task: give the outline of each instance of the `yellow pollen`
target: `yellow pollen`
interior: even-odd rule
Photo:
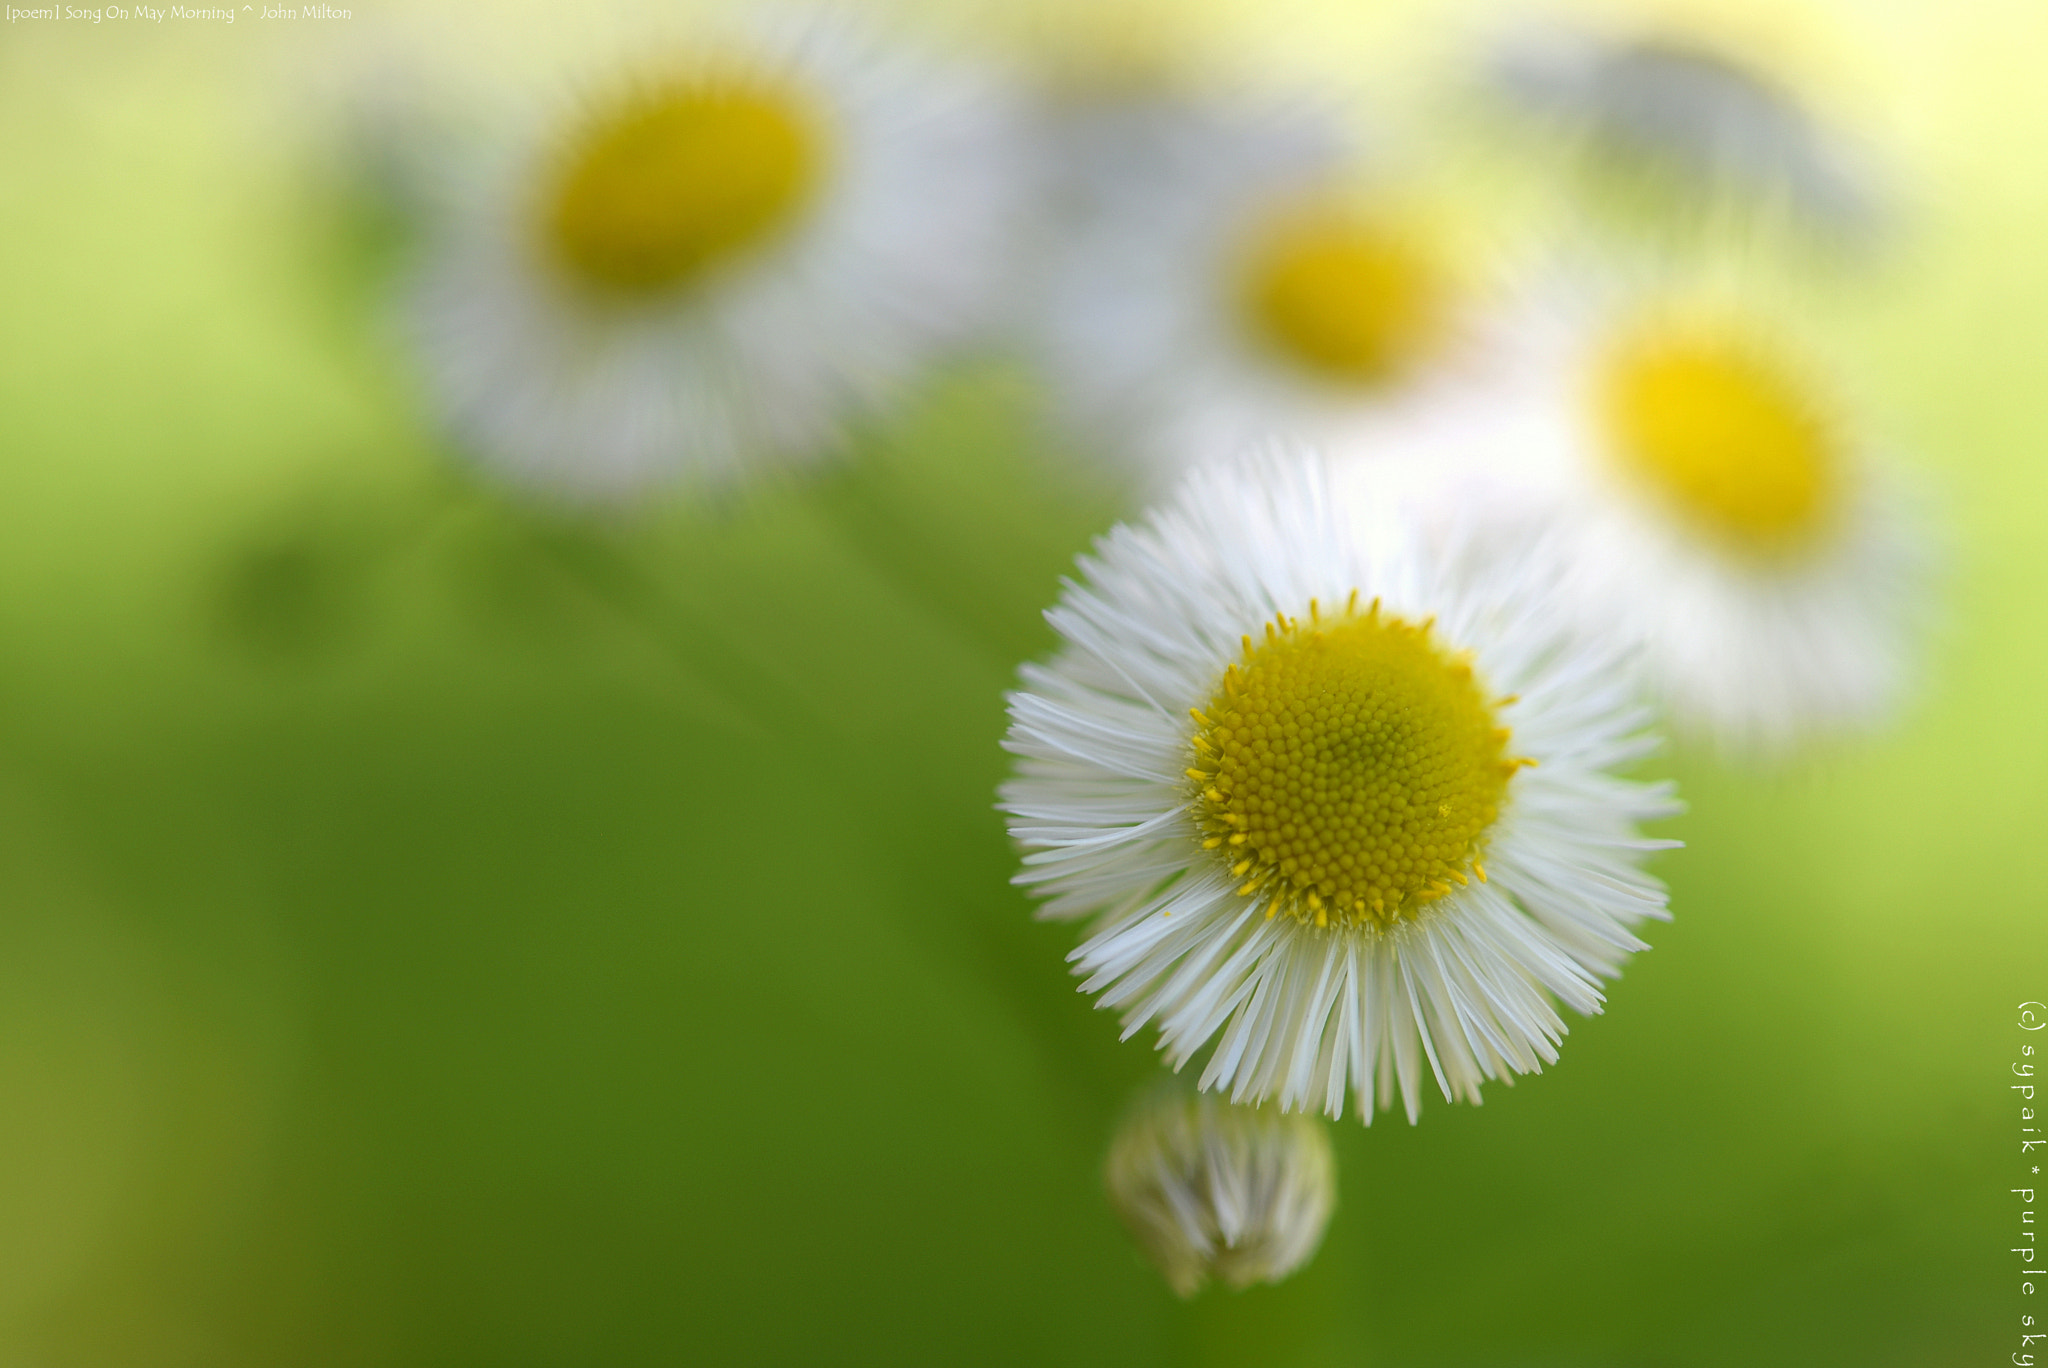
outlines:
[[[561,168],[547,227],[561,262],[590,284],[630,294],[649,294],[683,283],[713,261],[765,239],[791,219],[817,182],[819,151],[814,133],[796,102],[781,92],[734,83],[672,85],[638,96],[587,127]]]
[[[1287,217],[1267,226],[1247,255],[1243,299],[1251,324],[1263,340],[1288,360],[1326,380],[1357,386],[1382,386],[1395,380],[1435,343],[1442,321],[1443,287],[1435,268],[1413,240],[1392,228],[1326,209]]]
[[[1835,436],[1805,391],[1780,367],[1752,349],[1728,341],[1668,336],[1639,339],[1611,355],[1601,378],[1601,415],[1615,456],[1628,472],[1701,528],[1753,552],[1776,553],[1808,541],[1826,523],[1838,497],[1839,473]]]
[[[1312,608],[1307,621],[1280,616],[1241,663],[1231,667],[1204,709],[1200,738],[1210,769],[1190,786],[1204,847],[1216,850],[1245,897],[1267,893],[1266,916],[1283,913],[1306,925],[1387,926],[1418,916],[1424,904],[1466,884],[1484,843],[1519,764],[1505,756],[1507,737],[1467,663],[1431,640],[1429,628],[1382,613],[1376,601],[1361,614],[1354,598],[1339,617]]]

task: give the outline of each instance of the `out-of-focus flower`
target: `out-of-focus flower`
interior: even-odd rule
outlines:
[[[1489,73],[1494,90],[1516,108],[1583,142],[1587,151],[1619,171],[1648,174],[1659,188],[1692,205],[1737,199],[1754,205],[1776,204],[1809,221],[1856,233],[1872,228],[1881,205],[1869,171],[1842,137],[1818,122],[1787,83],[1728,51],[1711,36],[1668,26],[1611,34],[1554,23],[1526,25],[1496,46]]]
[[[1399,1090],[1413,1121],[1426,1067],[1446,1097],[1477,1101],[1480,1082],[1551,1063],[1565,1029],[1548,994],[1585,1014],[1600,1010],[1598,981],[1641,945],[1631,928],[1666,913],[1662,885],[1642,872],[1639,822],[1675,811],[1668,788],[1622,780],[1611,771],[1653,746],[1612,650],[1573,634],[1560,614],[1541,545],[1514,563],[1439,534],[1424,542],[1392,508],[1335,501],[1319,459],[1279,456],[1193,475],[1168,506],[1105,537],[1047,618],[1066,641],[1050,664],[1025,666],[1005,747],[1022,758],[1001,796],[1026,862],[1016,881],[1045,897],[1044,916],[1097,919],[1073,958],[1088,990],[1122,1012],[1127,1036],[1152,1021],[1176,1069],[1214,1039],[1200,1083],[1244,1100],[1341,1113],[1349,1090],[1366,1121]]]
[[[584,101],[549,106],[492,161],[460,180],[436,246],[417,283],[412,314],[433,400],[464,447],[495,474],[570,501],[618,501],[665,483],[721,484],[755,466],[810,461],[830,449],[843,424],[885,400],[940,346],[982,321],[1006,266],[1004,248],[1027,179],[1013,103],[985,79],[896,46],[837,17],[736,27],[692,47],[647,50],[609,80],[589,83]]]
[[[1634,640],[1647,684],[1680,725],[1738,750],[1777,751],[1806,735],[1870,723],[1884,714],[1902,689],[1927,596],[1925,539],[1899,490],[1870,459],[1824,385],[1757,324],[1721,312],[1671,308],[1534,342],[1523,378],[1498,384],[1467,450],[1480,476],[1479,489],[1448,489],[1449,497],[1506,519],[1565,525],[1571,565],[1565,591],[1586,627]]]
[[[1150,93],[1069,108],[1059,126],[1066,208],[1030,322],[1037,350],[1065,415],[1082,433],[1136,463],[1143,483],[1164,488],[1186,468],[1227,458],[1276,431],[1320,442],[1372,422],[1443,360],[1453,345],[1456,268],[1420,209],[1383,186],[1359,185],[1358,165],[1332,116],[1325,111]]]
[[[422,73],[395,52],[380,51],[321,66],[313,100],[330,124],[330,151],[340,187],[354,197],[359,208],[384,216],[408,230],[429,210],[433,180],[451,155],[451,137]]]
[[[1114,1210],[1178,1295],[1191,1297],[1213,1276],[1238,1290],[1259,1282],[1279,1282],[1307,1262],[1319,1246],[1335,1202],[1335,1162],[1329,1138],[1320,1122],[1304,1115],[1233,1106],[1211,1096],[1186,1096],[1168,1087],[1148,1093],[1119,1127],[1105,1160],[1103,1182]]]

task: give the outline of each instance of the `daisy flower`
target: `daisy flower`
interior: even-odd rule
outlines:
[[[1525,28],[1497,46],[1489,73],[1494,90],[1514,108],[1583,139],[1588,151],[1618,168],[1654,177],[1659,187],[1695,203],[1732,195],[1756,203],[1777,203],[1809,221],[1856,232],[1874,226],[1880,205],[1868,170],[1842,138],[1811,115],[1789,84],[1705,36],[1672,26],[1608,34],[1556,24]]]
[[[1446,1098],[1478,1101],[1480,1082],[1552,1063],[1565,1030],[1552,999],[1589,1014],[1603,1003],[1598,983],[1643,944],[1631,928],[1666,914],[1663,888],[1637,867],[1646,851],[1672,843],[1642,839],[1636,823],[1675,811],[1668,787],[1626,781],[1612,772],[1653,746],[1612,652],[1574,635],[1556,613],[1540,544],[1518,563],[1462,545],[1456,535],[1417,536],[1392,508],[1334,499],[1320,459],[1279,455],[1193,475],[1166,507],[1103,538],[1047,617],[1066,643],[1050,663],[1024,667],[1005,747],[1021,758],[1000,799],[1026,857],[1017,882],[1044,898],[1043,916],[1094,920],[1073,958],[1085,990],[1122,1014],[1127,1038],[1150,1022],[1175,1069],[1214,1042],[1199,1083],[1241,1101],[1342,1113],[1348,1092],[1366,1121],[1398,1091],[1414,1121],[1427,1069]]]
[[[1118,1129],[1105,1160],[1103,1181],[1113,1209],[1178,1296],[1192,1297],[1212,1276],[1239,1290],[1258,1282],[1278,1283],[1308,1261],[1320,1243],[1335,1203],[1335,1158],[1323,1125],[1304,1115],[1232,1106],[1212,1096],[1185,1096],[1174,1088],[1150,1089]]]
[[[455,187],[438,243],[417,282],[411,315],[433,402],[466,451],[497,475],[568,500],[617,501],[664,483],[726,483],[754,464],[809,462],[828,450],[844,424],[886,400],[938,348],[977,322],[999,285],[1006,228],[1019,199],[1021,162],[1010,103],[985,81],[891,45],[843,20],[810,19],[733,29],[689,48],[651,49],[609,79],[586,81],[582,99],[542,109],[496,158]]]
[[[1565,596],[1586,625],[1633,640],[1645,682],[1679,726],[1741,751],[1779,751],[1808,734],[1872,723],[1887,712],[1902,692],[1925,599],[1925,541],[1901,493],[1865,451],[1827,386],[1761,326],[1723,311],[1673,307],[1632,318],[1617,314],[1532,345],[1523,377],[1502,382],[1468,452],[1484,486],[1452,495],[1508,522],[1534,515],[1568,527]]]
[[[1144,484],[1167,487],[1185,468],[1228,458],[1273,430],[1325,441],[1371,421],[1444,356],[1451,338],[1452,271],[1433,225],[1383,187],[1358,185],[1357,163],[1333,119],[1325,111],[1154,96],[1070,110],[1058,130],[1066,212],[1031,326],[1036,350],[1064,416],[1079,431],[1134,462]]]

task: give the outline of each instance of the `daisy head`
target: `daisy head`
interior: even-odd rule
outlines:
[[[1454,265],[1439,224],[1416,201],[1384,184],[1362,184],[1357,162],[1333,120],[1318,111],[1279,112],[1182,100],[1088,108],[1069,115],[1062,132],[1070,199],[1079,206],[1052,254],[1035,321],[1040,354],[1064,411],[1085,433],[1133,459],[1154,485],[1169,484],[1185,467],[1225,459],[1265,433],[1280,429],[1328,439],[1375,419],[1445,358],[1453,338]]]
[[[1639,822],[1674,811],[1667,789],[1628,781],[1612,772],[1652,746],[1612,652],[1576,635],[1555,610],[1550,555],[1535,541],[1521,558],[1480,554],[1451,527],[1423,533],[1366,494],[1338,503],[1319,459],[1280,454],[1191,476],[1167,507],[1104,538],[1048,617],[1066,644],[1050,663],[1025,667],[1005,747],[1021,758],[1001,797],[1026,860],[1017,881],[1044,898],[1044,915],[1094,919],[1074,959],[1085,989],[1122,1013],[1127,1036],[1152,1023],[1174,1068],[1210,1048],[1199,1082],[1239,1101],[1341,1112],[1349,1095],[1366,1121],[1398,1093],[1415,1120],[1427,1070],[1445,1097],[1477,1101],[1480,1083],[1552,1063],[1565,1030],[1553,1000],[1586,1014],[1600,1010],[1598,981],[1641,945],[1632,928],[1665,912],[1662,886],[1642,872]]]
[[[827,451],[844,424],[885,400],[937,347],[977,322],[995,287],[1019,178],[1012,115],[992,86],[832,18],[735,27],[709,41],[651,49],[580,84],[579,97],[532,109],[522,131],[450,184],[439,238],[417,280],[411,314],[431,396],[465,451],[496,474],[561,498],[614,501],[666,482],[724,483],[751,466],[808,461]]]
[[[1118,1129],[1104,1163],[1104,1187],[1117,1214],[1178,1295],[1190,1298],[1212,1277],[1238,1290],[1259,1282],[1279,1282],[1306,1263],[1319,1245],[1335,1203],[1335,1160],[1327,1132],[1311,1117],[1229,1105],[1212,1096],[1188,1096],[1176,1087],[1149,1089]]]
[[[1874,463],[1831,387],[1797,350],[1759,322],[1722,310],[1674,308],[1599,318],[1535,358],[1522,398],[1505,397],[1495,411],[1504,420],[1475,451],[1495,512],[1516,519],[1532,508],[1571,527],[1567,597],[1584,619],[1635,641],[1648,690],[1666,705],[1677,725],[1743,751],[1779,750],[1803,736],[1871,722],[1884,714],[1901,689],[1923,603],[1926,554],[1899,492]]]
[[[1518,110],[1578,139],[1593,161],[1690,205],[1732,201],[1780,207],[1801,220],[1837,230],[1859,232],[1874,226],[1880,205],[1868,171],[1838,133],[1816,118],[1790,82],[1764,62],[1738,55],[1739,45],[1703,26],[1667,19],[1646,27],[1619,27],[1607,32],[1563,24],[1529,25],[1497,44],[1489,73],[1496,93]],[[1782,40],[1765,52],[1783,52]]]

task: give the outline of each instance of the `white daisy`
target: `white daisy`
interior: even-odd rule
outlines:
[[[1070,110],[1059,129],[1067,211],[1032,321],[1034,342],[1063,414],[1085,436],[1134,461],[1142,484],[1167,488],[1185,468],[1229,458],[1271,431],[1330,441],[1376,419],[1446,355],[1452,337],[1452,267],[1420,212],[1383,186],[1361,186],[1357,160],[1329,112],[1187,98],[1143,97]]]
[[[1490,72],[1494,88],[1518,109],[1582,138],[1588,151],[1623,169],[1653,175],[1661,187],[1695,203],[1733,194],[1754,203],[1776,203],[1813,222],[1844,230],[1865,231],[1878,220],[1879,202],[1870,171],[1841,137],[1815,119],[1785,82],[1708,39],[1679,29],[1608,33],[1554,24],[1526,27],[1498,45]]]
[[[1149,1090],[1118,1129],[1104,1162],[1104,1183],[1114,1210],[1178,1295],[1192,1297],[1212,1275],[1237,1290],[1257,1282],[1278,1283],[1308,1261],[1320,1243],[1335,1203],[1335,1158],[1323,1125],[1304,1115],[1232,1106],[1212,1096],[1188,1096],[1173,1087]]]
[[[1486,488],[1450,496],[1509,522],[1533,516],[1564,524],[1570,549],[1566,596],[1586,625],[1633,639],[1646,683],[1679,725],[1739,750],[1776,751],[1811,733],[1869,724],[1887,714],[1903,688],[1926,598],[1925,542],[1901,492],[1864,450],[1828,389],[1759,326],[1717,310],[1670,309],[1629,320],[1617,314],[1531,343],[1522,376],[1496,385],[1483,419],[1465,438]]]
[[[1005,237],[1025,182],[1011,104],[987,81],[885,43],[841,20],[735,28],[695,47],[645,51],[609,81],[586,82],[585,99],[544,109],[481,173],[458,186],[440,239],[418,282],[412,317],[434,402],[466,450],[495,473],[561,498],[614,501],[666,482],[724,483],[754,464],[811,461],[829,448],[843,425],[885,399],[940,346],[977,323],[1002,279]]]
[[[1199,1083],[1243,1100],[1341,1113],[1349,1091],[1366,1121],[1399,1090],[1414,1120],[1426,1067],[1446,1097],[1477,1101],[1480,1082],[1551,1063],[1565,1029],[1551,997],[1584,1014],[1600,1010],[1599,981],[1642,944],[1630,928],[1665,913],[1662,886],[1637,868],[1644,852],[1672,843],[1640,838],[1636,823],[1675,811],[1667,786],[1628,782],[1611,772],[1652,747],[1613,652],[1572,634],[1555,611],[1542,546],[1514,563],[1442,535],[1425,544],[1386,508],[1337,506],[1320,460],[1278,456],[1192,476],[1168,506],[1103,538],[1047,617],[1067,643],[1050,664],[1025,666],[1005,747],[1022,758],[1001,799],[1026,857],[1018,882],[1045,898],[1043,916],[1097,919],[1073,958],[1086,990],[1122,1013],[1127,1036],[1152,1022],[1175,1069],[1214,1041]]]

